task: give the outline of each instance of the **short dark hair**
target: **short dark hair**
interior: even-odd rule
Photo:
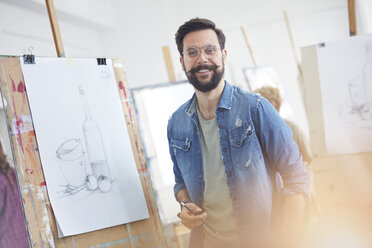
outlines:
[[[221,29],[216,28],[216,27],[215,23],[210,20],[203,18],[197,18],[199,17],[191,19],[182,25],[181,25],[175,35],[176,45],[177,43],[177,48],[181,56],[182,56],[183,50],[183,40],[186,35],[191,32],[202,30],[210,29],[214,30],[218,38],[219,44],[221,50],[225,48],[225,43],[226,39]]]

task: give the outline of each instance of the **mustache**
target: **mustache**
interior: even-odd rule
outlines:
[[[188,73],[195,73],[199,71],[204,69],[211,70],[215,70],[219,67],[221,66],[219,65],[200,65],[196,67],[195,67],[188,71]]]

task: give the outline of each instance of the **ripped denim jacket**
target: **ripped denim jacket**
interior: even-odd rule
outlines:
[[[248,230],[253,236],[266,233],[270,222],[273,191],[273,175],[276,171],[282,176],[284,186],[281,193],[286,194],[302,194],[307,197],[310,186],[310,177],[306,170],[297,146],[293,140],[291,131],[270,103],[264,98],[259,95],[255,95],[225,82],[225,87],[219,103],[216,109],[216,115],[219,132],[221,150],[226,176],[237,224],[240,230]],[[200,138],[195,93],[192,98],[178,109],[169,119],[167,132],[169,144],[169,150],[173,164],[175,179],[174,194],[176,195],[180,189],[186,188],[192,201],[199,206],[203,206],[203,167]],[[192,231],[190,243],[198,243],[202,231],[198,228]]]

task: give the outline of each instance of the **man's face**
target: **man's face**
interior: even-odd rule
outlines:
[[[190,83],[199,91],[206,92],[213,90],[221,82],[224,72],[224,64],[226,56],[226,50],[221,51],[216,33],[210,29],[202,30],[189,33],[184,37],[183,44],[183,49],[184,53],[180,60],[186,75]]]

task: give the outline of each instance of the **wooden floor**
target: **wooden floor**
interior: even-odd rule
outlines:
[[[360,159],[350,158],[350,156],[342,156],[317,159],[313,162],[314,176],[314,185],[316,192],[317,203],[320,208],[320,214],[319,218],[314,218],[314,222],[309,228],[306,241],[303,247],[314,248],[368,248],[372,247],[372,163],[371,154],[358,155]]]
[[[168,248],[188,248],[189,242],[189,233],[183,231],[179,232],[179,235],[176,235],[177,229],[175,226],[176,224],[167,224],[169,225],[164,225],[164,232]],[[179,228],[181,224],[178,224],[177,224]],[[185,226],[184,229],[186,229]]]

